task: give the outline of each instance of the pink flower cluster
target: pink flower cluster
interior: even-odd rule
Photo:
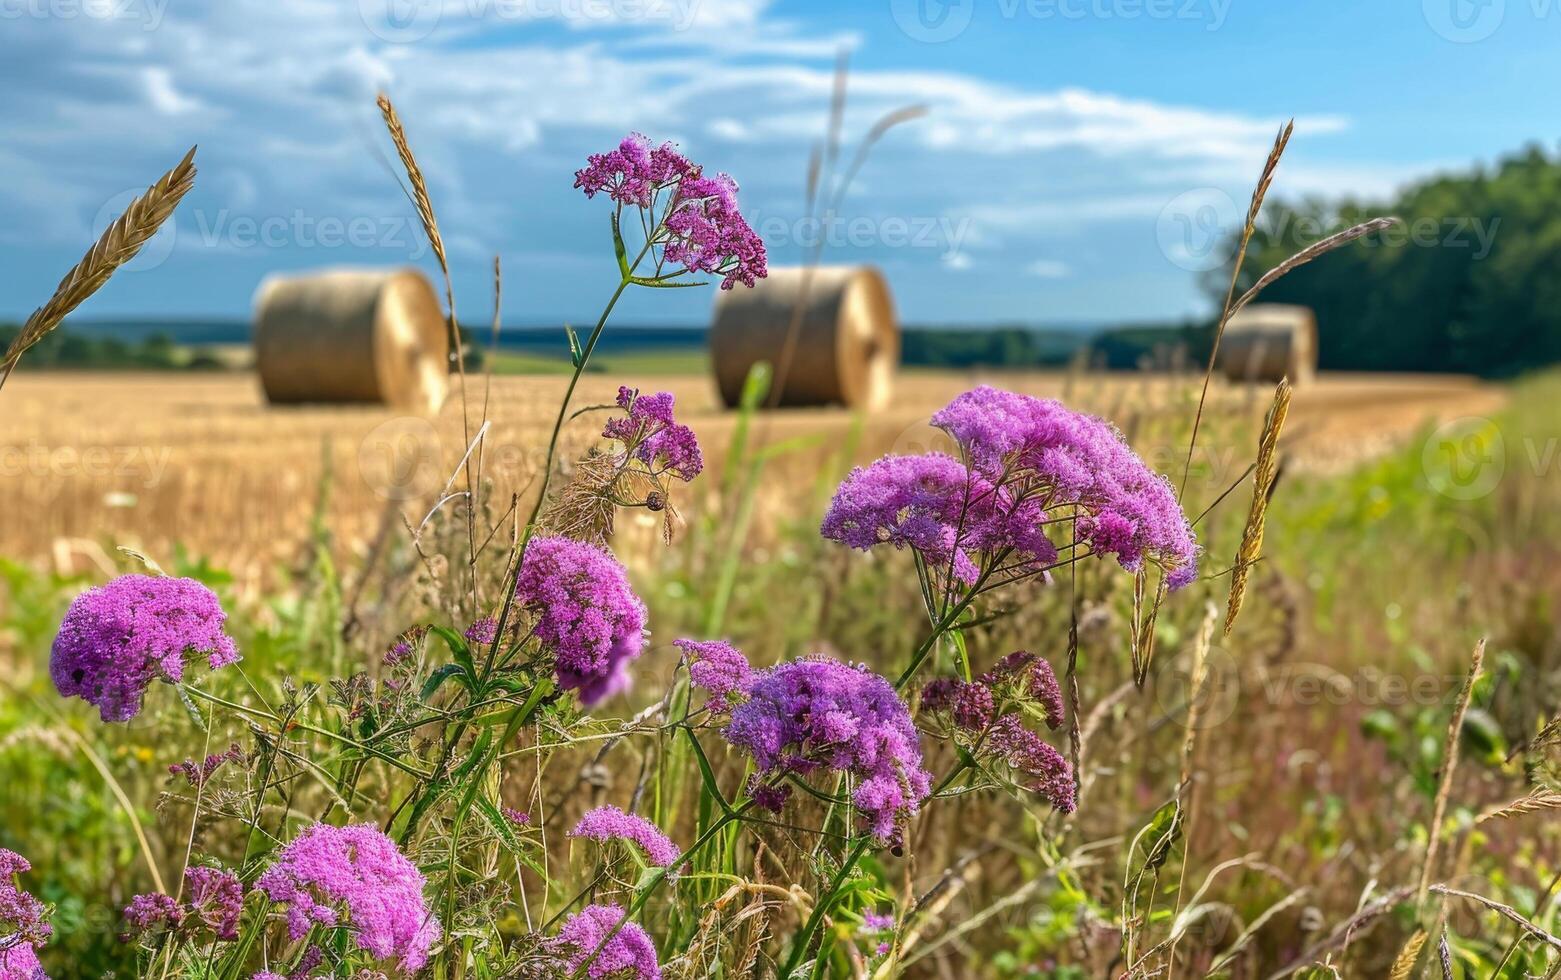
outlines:
[[[681,649],[693,686],[704,690],[708,693],[707,708],[716,713],[727,713],[738,701],[752,680],[754,673],[745,655],[726,641],[697,641],[685,638],[674,641],[674,645]]]
[[[1146,560],[1164,567],[1170,588],[1181,587],[1196,578],[1198,551],[1191,527],[1168,480],[1152,471],[1127,444],[1118,430],[1102,419],[1068,409],[1059,402],[981,386],[960,395],[932,417],[932,423],[956,439],[973,471],[998,485],[1011,486],[1019,497],[1040,499],[1048,512],[1063,507],[1077,508],[1075,532],[1097,554],[1114,554],[1124,569],[1137,572]]]
[[[441,926],[424,902],[425,877],[378,828],[367,824],[339,827],[315,823],[285,847],[274,865],[259,877],[254,886],[273,902],[285,905],[289,935],[294,941],[305,936],[313,924],[351,929],[358,946],[380,960],[396,956],[403,970],[414,973],[426,963],[431,946],[441,936]]]
[[[669,868],[679,858],[680,850],[659,828],[643,817],[628,813],[615,806],[607,805],[587,811],[569,833],[569,837],[590,839],[604,844],[614,840],[620,840],[638,845],[652,865]]]
[[[587,544],[562,537],[537,537],[529,542],[517,581],[516,598],[536,616],[531,632],[553,656],[560,687],[577,690],[583,704],[591,706],[629,686],[628,664],[641,654],[646,610],[628,582],[626,570],[610,553]]]
[[[123,575],[76,597],[67,612],[52,647],[50,673],[61,696],[78,696],[98,707],[104,721],[127,721],[141,711],[145,691],[154,680],[182,681],[187,656],[203,655],[213,670],[239,660],[234,641],[223,631],[226,617],[214,592],[194,579]]]
[[[52,930],[47,920],[47,909],[41,901],[19,887],[16,876],[29,872],[32,867],[27,860],[14,852],[0,848],[0,980],[47,980],[35,951],[49,940]]]
[[[922,710],[947,716],[977,757],[998,760],[1015,771],[1024,787],[1043,796],[1058,810],[1067,813],[1076,807],[1075,784],[1072,767],[1057,750],[1023,724],[1023,715],[1032,707],[1039,709],[1049,729],[1057,730],[1064,722],[1062,691],[1049,662],[1027,651],[1017,651],[1001,659],[993,668],[970,682],[951,677],[935,678],[924,687],[920,701]]]
[[[619,905],[588,905],[567,919],[556,938],[555,943],[570,950],[565,964],[572,973],[577,973],[589,958],[591,964],[585,968],[585,975],[593,980],[610,977],[616,980],[660,980],[661,974],[653,942],[643,928],[632,922],[625,922],[626,913]],[[600,952],[590,958],[600,945]]]
[[[1043,531],[1044,512],[1038,499],[1017,499],[1007,487],[999,488],[952,457],[939,453],[910,456],[884,456],[864,468],[855,468],[840,485],[823,520],[820,533],[826,538],[865,551],[881,544],[916,550],[936,572],[950,567],[957,579],[969,583],[978,579],[981,564],[1000,552],[1011,551],[1028,564],[1040,567],[1055,560],[1058,553]]]
[[[637,389],[621,386],[616,401],[626,414],[609,419],[602,433],[605,438],[617,440],[623,444],[626,452],[643,463],[655,476],[668,471],[686,482],[694,479],[703,469],[703,459],[695,434],[688,426],[677,423],[673,415],[674,396],[669,391],[642,396]]]
[[[759,778],[801,776],[820,770],[849,774],[858,782],[853,799],[871,834],[880,841],[896,840],[930,791],[930,779],[923,767],[918,734],[904,703],[886,680],[863,665],[852,665],[822,656],[786,662],[753,674],[744,685],[745,701],[733,709],[724,734],[730,743],[751,753]],[[785,802],[785,788],[756,782],[756,799],[772,809]]]
[[[729,289],[739,282],[750,286],[768,273],[765,246],[741,215],[737,202],[737,184],[725,174],[708,177],[669,142],[654,147],[646,137],[634,132],[609,152],[589,155],[587,166],[576,172],[575,186],[591,197],[605,191],[617,204],[656,212],[664,190],[668,192],[663,218],[651,218],[661,223],[651,244],[660,246],[665,260],[683,265],[690,272],[723,275],[722,289]]]

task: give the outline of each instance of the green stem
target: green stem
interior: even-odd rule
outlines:
[[[830,884],[829,889],[820,897],[793,948],[780,975],[781,980],[789,980],[811,943],[813,934],[817,931],[840,889],[869,844],[871,838],[865,835],[855,844]]]

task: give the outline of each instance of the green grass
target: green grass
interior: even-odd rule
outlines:
[[[708,374],[710,364],[708,351],[702,348],[630,351],[594,355],[588,373],[630,376]],[[494,373],[498,375],[566,375],[573,369],[566,356],[550,357],[540,355],[502,352],[492,357]]]

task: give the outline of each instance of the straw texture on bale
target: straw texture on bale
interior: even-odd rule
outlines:
[[[886,406],[900,354],[899,329],[889,289],[878,270],[865,266],[814,267],[774,267],[755,287],[722,293],[715,307],[710,337],[712,364],[723,401],[730,407],[738,404],[745,379],[754,363],[768,362],[785,385],[773,403],[785,406],[841,405],[872,410]],[[794,317],[798,326],[788,370],[781,367]]]
[[[262,283],[255,300],[254,342],[256,366],[267,398],[272,403],[362,402],[383,404],[410,411],[432,413],[442,405],[448,386],[448,332],[437,299],[428,279],[415,269],[379,270],[336,269],[298,276],[271,276]]]
[[[1314,378],[1317,367],[1317,328],[1312,310],[1302,306],[1279,304],[1252,304],[1238,311],[1226,326],[1218,354],[1220,372],[1230,381],[1276,382],[1287,376],[1294,385],[1304,385]]]

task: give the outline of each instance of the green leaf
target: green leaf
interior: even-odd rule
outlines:
[[[611,219],[612,234],[616,259],[619,267],[621,276],[626,280],[631,279],[631,272],[626,253],[626,248],[621,233],[617,212],[613,211]]]
[[[452,677],[458,678],[463,686],[469,690],[471,686],[471,679],[463,665],[456,663],[441,665],[432,671],[424,685],[421,694],[422,699],[426,702],[433,696],[444,682]]]
[[[571,325],[566,323],[564,327],[568,339],[571,363],[576,368],[580,367],[583,357],[583,351],[577,334]]]
[[[684,727],[684,731],[687,736],[695,754],[707,792],[719,805],[725,814],[732,813],[732,808],[721,792],[708,759],[699,741],[692,728]]]

